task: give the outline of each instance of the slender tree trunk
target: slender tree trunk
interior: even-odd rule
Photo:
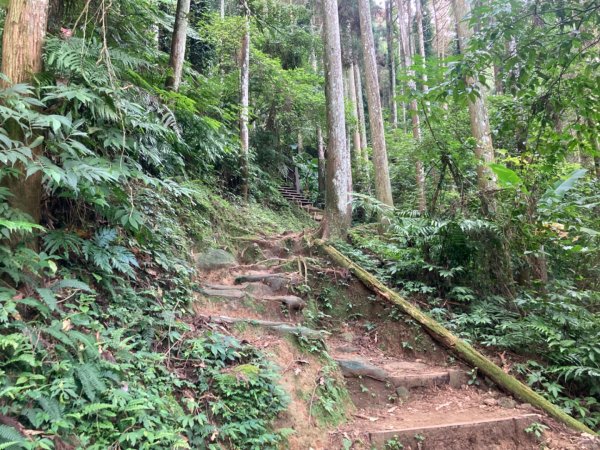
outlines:
[[[326,169],[325,150],[321,125],[319,119],[317,119],[316,128],[316,137],[318,165],[318,198],[320,202],[323,202],[325,198],[326,186]],[[312,46],[310,56],[312,70],[316,74],[318,74],[318,63],[315,52],[314,46]],[[316,33],[316,26],[314,22],[311,22],[313,33]]]
[[[423,0],[415,0],[416,9],[415,12],[415,17],[417,25],[417,30],[418,44],[419,54],[421,58],[421,64],[423,72],[422,76],[423,90],[424,94],[428,92],[428,80],[426,70],[426,61],[425,42],[424,38],[423,17],[422,7],[421,2]]]
[[[495,210],[493,194],[496,187],[496,179],[489,166],[495,159],[494,151],[487,109],[484,100],[484,93],[480,84],[473,77],[466,77],[466,83],[478,91],[479,95],[473,99],[469,98],[468,104],[472,134],[475,140],[475,153],[478,160],[477,175],[483,210],[486,215]],[[457,27],[457,34],[460,53],[464,54],[471,35],[471,31],[464,19],[469,13],[469,7],[464,0],[452,0],[452,5]]]
[[[410,40],[409,36],[410,34],[407,23],[410,23],[406,16],[403,0],[397,0],[399,21],[400,37],[400,44],[402,47],[402,53],[404,56],[403,65],[409,77],[408,87],[413,98],[410,101],[409,106],[411,117],[413,137],[416,143],[421,143],[421,133],[420,120],[417,101],[414,97],[416,90],[415,74],[412,68],[413,61],[411,48],[409,44]],[[417,190],[418,209],[423,214],[426,210],[425,175],[423,161],[417,160],[415,164],[415,178]]]
[[[296,192],[300,193],[304,191],[303,190],[302,181],[300,177],[300,173],[297,165],[296,164],[294,169],[295,179],[295,184]],[[304,148],[303,137],[301,132],[298,133],[297,144],[297,153],[299,156],[304,152]]]
[[[225,17],[225,0],[220,0],[220,17],[222,21]]]
[[[325,218],[322,228],[322,236],[327,239],[334,238],[342,239],[346,238],[351,219],[351,207],[348,189],[350,174],[350,158],[346,149],[346,132],[341,51],[337,0],[322,0],[321,4],[322,8],[324,56],[326,83],[327,114],[328,132],[326,192],[325,211]]]
[[[248,200],[249,186],[249,132],[248,128],[249,110],[249,76],[250,54],[250,26],[249,11],[244,3],[245,13],[245,19],[244,24],[245,30],[242,38],[241,47],[240,70],[240,132],[241,154],[242,190],[242,196],[245,202]]]
[[[42,68],[42,61],[43,45],[46,34],[48,15],[48,0],[10,0],[7,7],[4,25],[2,48],[2,71],[10,80],[5,86],[13,84],[28,82],[33,74],[40,72]],[[12,195],[9,199],[11,206],[29,215],[35,224],[41,221],[42,175],[41,170],[30,176],[25,176],[26,168],[21,164],[17,164],[13,167],[19,171],[20,175],[2,180],[2,184],[9,189]],[[26,140],[19,126],[9,121],[5,125],[10,138],[17,140]],[[33,160],[37,159],[42,154],[43,148],[39,146],[33,149]]]
[[[382,114],[378,76],[371,19],[371,14],[369,0],[359,0],[358,5],[360,20],[361,37],[367,86],[367,98],[372,139],[375,187],[375,192],[377,200],[392,207],[393,203],[389,173],[384,127]]]
[[[166,84],[167,88],[178,92],[181,83],[183,66],[185,54],[188,23],[188,18],[190,10],[190,0],[178,0],[177,5],[175,21],[171,45],[171,50],[169,63],[172,73],[167,79]]]
[[[600,180],[600,143],[597,134],[593,133],[591,139],[591,143],[594,154],[593,158],[594,164],[595,176]],[[590,119],[588,119],[588,124],[593,131],[594,128],[594,122]]]
[[[317,136],[317,145],[318,167],[318,177],[319,199],[324,202],[326,191],[326,163],[325,148],[323,140],[322,130],[320,125],[318,125],[316,130]]]
[[[387,60],[389,69],[390,95],[390,107],[392,123],[394,130],[398,125],[398,112],[396,96],[396,74],[395,55],[393,39],[393,4],[392,0],[387,0],[386,5],[386,28],[387,50]]]
[[[357,164],[357,169],[359,169],[362,164],[362,152],[360,130],[358,111],[358,104],[356,92],[356,87],[355,76],[353,66],[350,66],[348,72],[348,84],[349,100],[351,104],[351,114],[354,124],[352,136],[353,146],[355,156],[355,160]]]
[[[355,77],[355,82],[357,102],[358,115],[360,132],[361,142],[361,151],[365,162],[368,162],[368,154],[367,150],[368,144],[366,129],[366,124],[364,103],[363,96],[362,79],[358,62],[353,62],[353,69]]]

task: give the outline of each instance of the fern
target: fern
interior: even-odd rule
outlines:
[[[97,367],[91,364],[80,364],[75,367],[75,372],[83,390],[89,400],[94,402],[97,394],[105,392],[107,388],[103,381],[102,381],[100,372]]]
[[[16,446],[19,448],[18,444],[26,441],[25,437],[23,436],[14,428],[6,425],[0,424],[0,448],[10,449],[11,447]]]

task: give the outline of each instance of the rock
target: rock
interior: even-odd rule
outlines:
[[[262,282],[269,286],[275,291],[279,291],[284,289],[288,287],[292,282],[292,278],[279,274],[266,273],[262,274],[242,275],[236,278],[234,282],[236,284]]]
[[[357,353],[360,351],[359,348],[349,345],[345,346],[343,346],[336,348],[336,351],[343,353]]]
[[[261,282],[254,282],[246,284],[245,291],[256,297],[265,296],[270,296],[274,295],[274,290],[268,285]]]
[[[517,405],[516,401],[509,397],[500,397],[497,402],[499,406],[500,406],[507,409],[512,409],[516,407]]]
[[[339,365],[343,375],[347,377],[368,377],[380,381],[384,381],[388,378],[388,374],[382,369],[363,360],[352,360],[336,359],[336,361]]]
[[[532,405],[528,403],[522,403],[524,404],[517,405],[517,409],[526,410],[532,410],[534,409]]]
[[[197,267],[202,270],[207,271],[231,267],[237,264],[237,262],[234,255],[224,250],[218,249],[209,249],[209,250],[199,255],[198,256],[196,262]]]
[[[407,388],[403,386],[400,386],[396,388],[396,393],[399,399],[404,401],[408,400],[410,396],[410,392]]]
[[[459,389],[461,387],[466,383],[467,379],[466,373],[464,371],[456,369],[450,369],[448,372],[449,378],[448,382],[449,386],[455,389]]]
[[[492,398],[487,398],[483,400],[484,405],[489,406],[495,406],[499,403],[498,402],[496,399]]]
[[[200,292],[206,296],[211,297],[218,297],[230,299],[239,299],[243,298],[246,294],[242,290],[232,289],[219,289],[203,288]]]
[[[302,311],[306,305],[306,302],[299,297],[297,297],[294,295],[282,295],[278,297],[276,296],[271,298],[274,300],[277,300],[289,310],[287,311]]]

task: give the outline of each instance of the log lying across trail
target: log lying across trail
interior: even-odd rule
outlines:
[[[504,372],[500,367],[480,353],[467,343],[455,336],[443,326],[424,313],[400,295],[387,287],[374,276],[342,254],[332,246],[321,240],[314,241],[334,262],[347,269],[369,288],[380,296],[400,307],[403,311],[424,328],[433,338],[471,366],[475,367],[493,381],[501,388],[510,393],[522,401],[541,409],[554,418],[576,430],[594,435],[594,431],[582,423],[570,416],[514,377]]]

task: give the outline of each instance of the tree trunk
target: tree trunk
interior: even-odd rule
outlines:
[[[177,5],[175,21],[172,38],[169,64],[172,72],[166,80],[166,87],[171,90],[178,92],[182,77],[182,73],[186,47],[186,42],[188,23],[188,17],[190,10],[190,0],[178,0]]]
[[[302,182],[300,178],[300,174],[299,169],[297,163],[294,168],[294,172],[295,182],[294,180],[295,188],[297,193],[301,193],[303,191]],[[299,131],[297,141],[297,153],[300,157],[304,150],[303,137],[301,132]]]
[[[413,97],[416,92],[416,83],[414,79],[415,75],[414,70],[412,70],[412,51],[409,42],[410,42],[408,25],[409,21],[406,16],[406,10],[404,6],[403,0],[397,0],[400,37],[401,52],[404,56],[403,62],[403,66],[409,76],[408,87]],[[425,175],[424,168],[422,161],[418,160],[415,164],[415,176],[417,192],[418,211],[423,214],[426,210]],[[412,131],[413,137],[416,143],[421,143],[421,138],[420,118],[418,111],[418,104],[416,98],[412,98],[409,104],[412,126]]]
[[[492,361],[480,353],[470,345],[457,337],[444,327],[400,295],[387,287],[374,276],[329,245],[319,240],[315,243],[336,263],[342,267],[347,269],[374,292],[384,299],[398,306],[407,315],[424,329],[431,337],[454,353],[472,367],[476,368],[494,382],[501,388],[521,400],[543,410],[554,418],[578,431],[594,434],[587,426],[568,415],[560,408],[550,402],[514,377],[506,373]]]
[[[364,104],[363,96],[362,79],[358,62],[353,62],[353,69],[355,77],[355,82],[357,102],[357,106],[361,141],[361,153],[366,164],[368,162],[369,158],[367,150],[368,144],[366,129],[366,124]]]
[[[362,152],[359,119],[358,114],[358,104],[357,100],[355,76],[353,66],[350,66],[348,72],[348,86],[349,100],[351,104],[351,114],[354,124],[352,136],[354,153],[355,153],[355,161],[357,165],[357,169],[359,170],[362,165]]]
[[[419,54],[421,58],[421,64],[423,72],[422,76],[423,90],[424,94],[428,92],[428,86],[427,84],[428,80],[426,70],[426,57],[424,36],[422,7],[421,2],[423,0],[415,0],[416,9],[415,12],[415,17],[417,25],[417,30],[418,44]]]
[[[322,129],[319,118],[317,119],[316,128],[316,138],[318,166],[318,198],[319,202],[323,202],[325,198],[326,186],[326,167],[325,152]],[[310,60],[312,69],[315,74],[319,74],[318,63],[315,52],[315,47],[311,46]],[[314,22],[311,22],[311,28],[316,36],[316,26]],[[314,21],[314,14],[313,19]]]
[[[389,69],[390,95],[390,107],[392,123],[394,130],[398,125],[398,112],[396,96],[396,73],[394,45],[393,42],[393,5],[392,0],[387,0],[386,5],[386,28],[387,50],[387,61]]]
[[[249,107],[249,75],[250,53],[250,25],[249,12],[246,7],[244,24],[245,30],[242,39],[241,46],[240,69],[240,135],[241,153],[240,158],[242,178],[242,197],[247,203],[249,190],[249,133],[248,129]]]
[[[481,85],[473,77],[466,77],[466,84],[477,90],[480,94],[474,98],[469,98],[468,104],[472,134],[475,140],[475,153],[478,160],[477,173],[478,185],[482,202],[482,208],[485,215],[491,213],[495,210],[494,193],[496,186],[496,177],[488,166],[495,161],[494,149],[490,129],[487,109],[484,100],[484,93]],[[465,53],[471,33],[464,19],[469,13],[469,7],[464,0],[451,0],[457,28],[457,35],[460,53]]]
[[[225,17],[225,0],[220,0],[220,17],[222,21]]]
[[[10,80],[6,85],[21,83],[29,81],[32,75],[41,71],[42,65],[43,44],[46,34],[48,18],[48,0],[10,0],[7,7],[4,26],[2,49],[2,71]],[[19,171],[20,175],[2,180],[2,184],[9,189],[12,195],[8,200],[11,206],[29,215],[34,223],[39,223],[41,219],[42,175],[41,170],[29,177],[25,176],[25,167],[21,164],[15,164],[14,168]],[[25,140],[19,125],[7,123],[6,127],[10,138],[17,140]],[[42,154],[42,148],[38,146],[33,151],[33,160],[37,159]]]
[[[348,189],[350,174],[350,159],[346,147],[346,132],[341,51],[337,0],[322,0],[322,11],[327,110],[328,137],[327,158],[327,165],[325,215],[321,232],[324,238],[342,239],[346,238],[351,219],[351,207]]]
[[[319,200],[324,202],[326,191],[326,169],[325,148],[323,140],[322,130],[320,125],[317,125],[316,131],[317,137],[317,145],[318,167],[318,178]]]
[[[369,111],[373,152],[375,191],[376,198],[381,202],[389,206],[393,206],[393,202],[389,174],[385,136],[381,105],[379,85],[371,18],[371,14],[369,0],[359,0],[358,5],[360,20],[361,37],[367,86],[367,100]]]

